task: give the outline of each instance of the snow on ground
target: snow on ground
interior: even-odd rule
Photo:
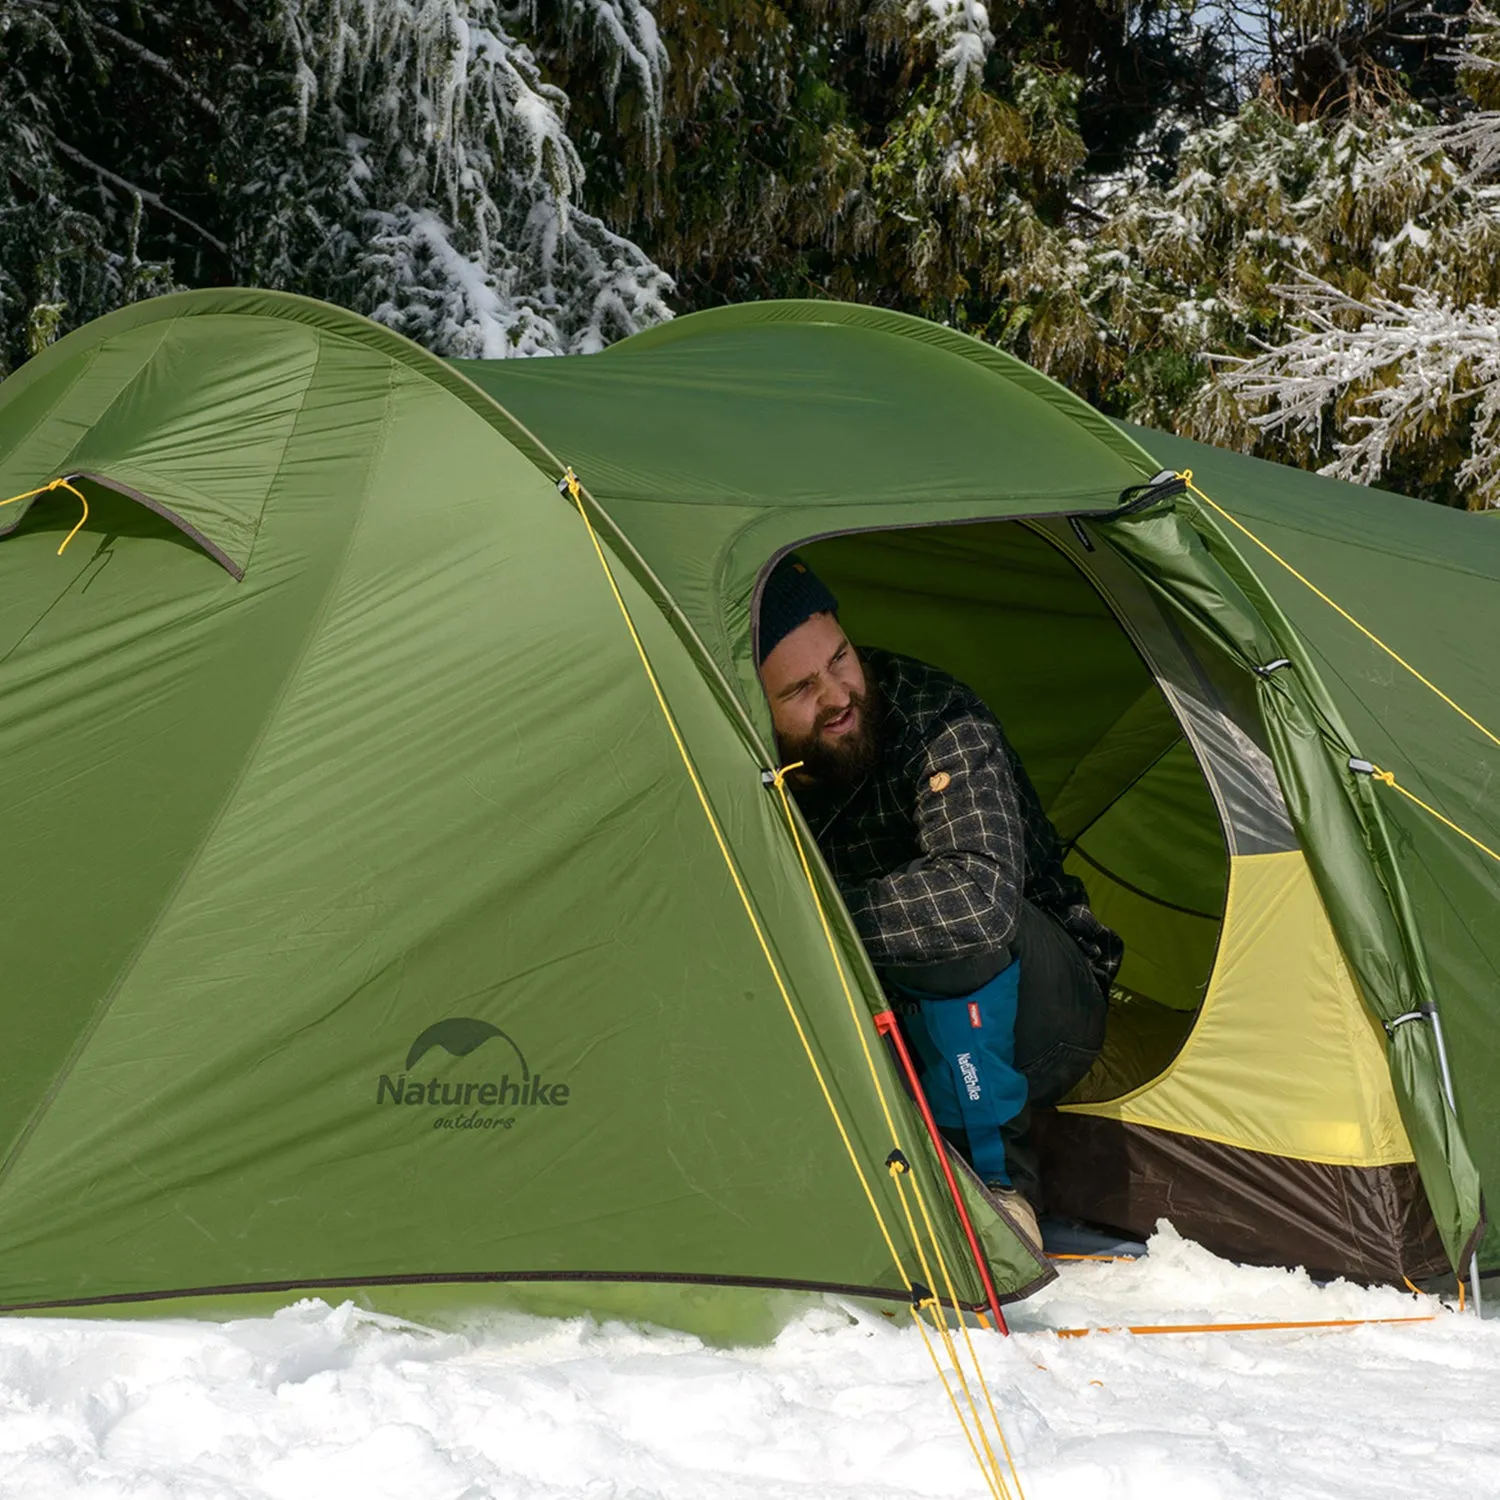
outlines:
[[[269,1318],[229,1323],[0,1319],[0,1496],[5,1500],[741,1500],[889,1500],[986,1494],[915,1329],[833,1303],[807,1311],[767,1349],[716,1350],[680,1333],[502,1315],[465,1334],[436,1334],[343,1307],[305,1300]],[[1500,1322],[1453,1314],[1433,1299],[1339,1284],[1319,1288],[1299,1273],[1231,1267],[1164,1229],[1141,1262],[1070,1264],[1060,1283],[1014,1311],[1012,1340],[976,1334],[1029,1500],[1373,1500],[1430,1496],[1500,1497]],[[1121,1332],[1061,1341],[1048,1328],[1133,1323],[1403,1317],[1426,1313],[1434,1322],[1327,1332],[1262,1332],[1142,1337]]]

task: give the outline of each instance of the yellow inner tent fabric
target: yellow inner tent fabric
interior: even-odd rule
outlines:
[[[1207,1138],[1227,1145],[1333,1165],[1372,1166],[1412,1161],[1412,1152],[1397,1110],[1385,1056],[1385,1038],[1358,995],[1301,852],[1238,856],[1231,861],[1228,901],[1219,953],[1202,1010],[1180,1052],[1163,1074],[1115,1100],[1062,1105],[1062,1109]]]

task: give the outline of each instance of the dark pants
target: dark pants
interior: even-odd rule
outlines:
[[[1082,1079],[1102,1048],[1108,1002],[1081,951],[1059,924],[1025,901],[1013,944],[981,955],[929,965],[883,969],[939,1125],[988,1180],[1011,1183],[1037,1205],[1041,1198],[1036,1156],[1029,1141],[1030,1105],[1055,1103]],[[989,1028],[983,1045],[978,1046],[981,1025]]]

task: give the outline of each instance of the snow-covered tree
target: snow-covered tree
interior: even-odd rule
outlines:
[[[1184,425],[1201,435],[1316,464],[1325,473],[1408,489],[1452,504],[1500,505],[1500,109],[1500,22],[1482,2],[1471,9],[1464,41],[1453,55],[1466,103],[1440,116],[1407,104],[1311,126],[1324,142],[1272,230],[1276,254],[1261,258],[1262,327],[1217,328],[1217,373],[1184,414]]]
[[[1231,120],[1193,134],[1183,145],[1178,179],[1162,190],[1139,183],[1080,252],[1079,301],[1091,311],[1114,363],[1105,378],[1124,381],[1133,414],[1146,421],[1166,421],[1195,391],[1205,374],[1201,356],[1214,351],[1246,351],[1285,337],[1294,313],[1281,288],[1306,274],[1327,280],[1358,296],[1374,285],[1394,285],[1435,276],[1434,245],[1440,237],[1447,250],[1441,273],[1471,297],[1495,272],[1462,243],[1490,214],[1485,196],[1465,183],[1462,166],[1430,137],[1430,117],[1410,104],[1336,118],[1298,120],[1271,99],[1253,99]],[[1232,435],[1233,411],[1200,404],[1193,419],[1197,430],[1219,440]],[[1166,371],[1155,385],[1149,377],[1154,358]]]
[[[285,288],[335,300],[387,322],[445,355],[586,351],[668,315],[669,280],[642,251],[582,207],[583,164],[567,130],[568,96],[541,73],[536,47],[566,45],[579,61],[574,82],[605,110],[627,91],[636,110],[629,129],[656,150],[666,57],[647,0],[562,0],[546,7],[486,0],[189,0],[0,0],[0,166],[0,368],[106,308],[172,285],[235,282]]]
[[[1500,505],[1500,307],[1477,301],[1457,308],[1439,293],[1412,286],[1403,302],[1375,292],[1359,299],[1311,277],[1279,290],[1292,306],[1302,332],[1254,358],[1234,360],[1223,384],[1254,414],[1248,420],[1260,431],[1307,442],[1315,453],[1330,442],[1335,456],[1320,472],[1368,485],[1422,457],[1429,488],[1454,489],[1472,505]]]
[[[567,97],[543,79],[521,26],[532,23],[532,7],[477,0],[278,0],[270,19],[290,62],[288,98],[253,138],[242,186],[247,211],[238,216],[235,252],[255,283],[309,290],[367,312],[443,354],[485,356],[590,350],[666,316],[667,279],[640,250],[579,206],[583,167],[566,129]],[[647,106],[640,126],[655,139],[666,59],[652,16],[641,0],[577,0],[557,7],[556,27],[593,61],[592,85],[612,100],[626,77]]]
[[[1109,0],[781,0],[652,0],[668,59],[659,163],[616,150],[607,116],[571,81],[569,57],[539,46],[538,57],[575,100],[576,133],[589,173],[588,203],[609,223],[638,240],[673,276],[687,307],[767,296],[828,295],[901,307],[995,337],[1026,327],[1025,300],[1057,265],[1056,234],[1074,217],[1095,151],[1111,164],[1144,150],[1156,167],[1170,160],[1181,132],[1155,129],[1164,110],[1199,124],[1228,93],[1205,77],[1217,57],[1183,21],[1187,9],[1173,0],[1142,0],[1123,9]]]

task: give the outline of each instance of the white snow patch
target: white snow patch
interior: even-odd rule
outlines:
[[[908,0],[907,17],[917,33],[937,49],[939,66],[945,73],[951,88],[960,95],[970,84],[981,82],[987,57],[994,44],[987,8],[978,0]]]
[[[803,1314],[767,1349],[720,1350],[683,1335],[579,1319],[553,1321],[501,1314],[463,1334],[437,1334],[353,1309],[304,1300],[269,1318],[227,1323],[0,1319],[0,1496],[5,1500],[410,1500],[880,1500],[979,1497],[986,1492],[914,1328],[863,1309],[828,1305]],[[1317,1287],[1302,1273],[1232,1267],[1163,1229],[1141,1262],[1070,1264],[1059,1283],[1013,1311],[1014,1338],[975,1334],[1029,1500],[1378,1500],[1430,1495],[1500,1497],[1500,1324],[1451,1313],[1434,1299],[1344,1284]],[[1423,1316],[1434,1322],[1350,1329],[1057,1339],[1048,1329],[1065,1326]]]

